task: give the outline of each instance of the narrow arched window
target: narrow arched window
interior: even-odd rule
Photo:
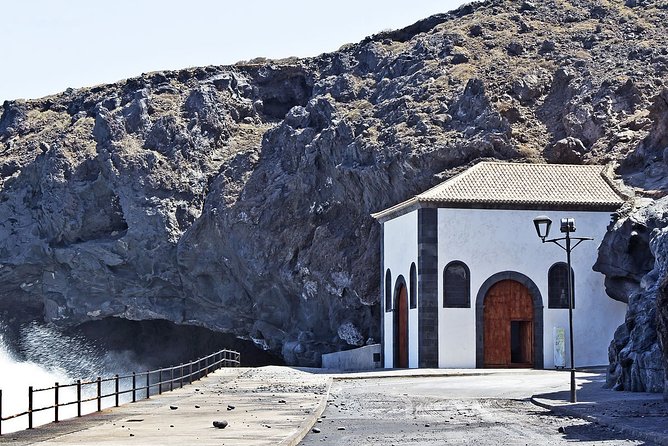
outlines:
[[[385,279],[385,311],[392,311],[392,294],[393,290],[392,283],[391,273],[389,269],[387,269]]]
[[[410,309],[417,308],[417,275],[416,266],[413,262],[410,269],[410,278],[409,289]]]
[[[445,266],[443,273],[443,307],[456,308],[470,308],[470,272],[467,266],[462,261],[454,261]]]
[[[548,308],[561,309],[568,309],[569,305],[568,298],[569,294],[568,289],[568,267],[566,263],[560,262],[552,265],[548,272]],[[573,286],[573,295],[575,292],[574,282],[575,283],[573,270],[571,268],[571,275]],[[573,308],[575,308],[575,302],[573,299]]]

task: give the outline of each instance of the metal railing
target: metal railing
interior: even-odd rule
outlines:
[[[138,397],[148,399],[151,395],[160,394],[164,391],[179,388],[205,377],[211,372],[223,367],[238,367],[240,363],[240,356],[238,352],[225,349],[190,362],[176,366],[125,375],[106,378],[98,377],[94,380],[86,381],[79,380],[69,384],[61,385],[57,382],[51,387],[35,389],[32,385],[28,389],[28,410],[4,417],[2,415],[2,389],[0,389],[0,435],[2,435],[2,422],[25,416],[28,416],[28,429],[33,429],[33,415],[38,412],[54,409],[54,422],[59,422],[59,409],[66,406],[76,405],[78,418],[82,416],[82,403],[97,401],[97,412],[102,410],[103,400],[113,398],[114,407],[120,406],[120,395],[131,394],[131,402],[136,402]],[[40,407],[34,407],[34,394],[53,391],[53,404]],[[61,398],[61,389],[76,388],[76,398],[65,402]],[[113,392],[103,393],[103,383],[113,383]],[[94,391],[92,396],[82,396],[92,387]]]

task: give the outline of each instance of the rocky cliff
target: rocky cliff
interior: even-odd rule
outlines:
[[[641,195],[657,198],[666,190],[668,132],[663,120],[668,53],[664,45],[668,7],[665,1],[548,0],[543,2],[484,1],[426,19],[403,30],[384,32],[311,59],[257,60],[225,66],[152,73],[115,84],[75,90],[37,100],[5,102],[0,122],[0,292],[2,307],[20,307],[40,318],[68,327],[112,317],[133,320],[161,319],[184,325],[197,325],[245,339],[293,364],[318,365],[320,353],[362,345],[379,339],[379,227],[368,215],[421,192],[476,159],[489,158],[572,163],[618,162],[621,176]],[[611,295],[624,300],[637,291],[641,274],[655,266],[647,254],[631,276],[611,284]]]
[[[605,274],[606,291],[613,298],[628,303],[627,319],[617,330],[609,348],[610,366],[608,374],[608,385],[619,390],[663,392],[668,400],[668,292],[668,260],[666,256],[668,245],[668,197],[655,199],[666,194],[664,166],[668,161],[668,133],[668,90],[664,89],[653,99],[648,111],[648,116],[653,122],[648,134],[626,158],[622,159],[620,171],[626,174],[627,182],[644,186],[638,193],[656,198],[638,198],[619,211],[617,221],[612,224],[599,249],[599,258],[594,269]]]
[[[594,269],[606,273],[606,288],[609,295],[629,304],[625,322],[618,328],[609,349],[610,365],[607,384],[618,390],[661,392],[664,388],[665,368],[660,341],[657,335],[657,326],[661,309],[665,313],[666,253],[668,225],[668,197],[655,201],[649,199],[639,200],[623,209],[619,218],[607,233],[599,250],[599,259]]]

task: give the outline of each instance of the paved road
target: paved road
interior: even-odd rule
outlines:
[[[321,432],[308,434],[300,444],[304,446],[323,445],[424,445],[457,444],[502,445],[555,445],[577,442],[584,445],[629,445],[650,444],[638,440],[628,439],[622,434],[577,418],[558,416],[529,402],[530,395],[541,392],[558,392],[568,389],[568,378],[566,374],[552,371],[521,371],[482,376],[440,377],[419,377],[336,380],[332,387],[327,407],[320,421],[314,426]]]

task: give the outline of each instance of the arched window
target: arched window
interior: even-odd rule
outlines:
[[[548,308],[561,309],[569,309],[568,296],[568,267],[566,263],[560,262],[551,266],[548,273]],[[573,293],[575,293],[575,283],[573,270],[571,268],[571,275],[573,286]],[[573,301],[573,308],[575,308],[575,301]]]
[[[417,308],[417,274],[415,262],[411,264],[410,273],[409,293],[410,305],[410,309]]]
[[[385,279],[385,311],[392,311],[392,297],[393,291],[391,273],[389,269],[387,269]]]
[[[470,308],[470,272],[467,266],[462,261],[454,261],[445,266],[443,273],[443,307],[456,308]]]

